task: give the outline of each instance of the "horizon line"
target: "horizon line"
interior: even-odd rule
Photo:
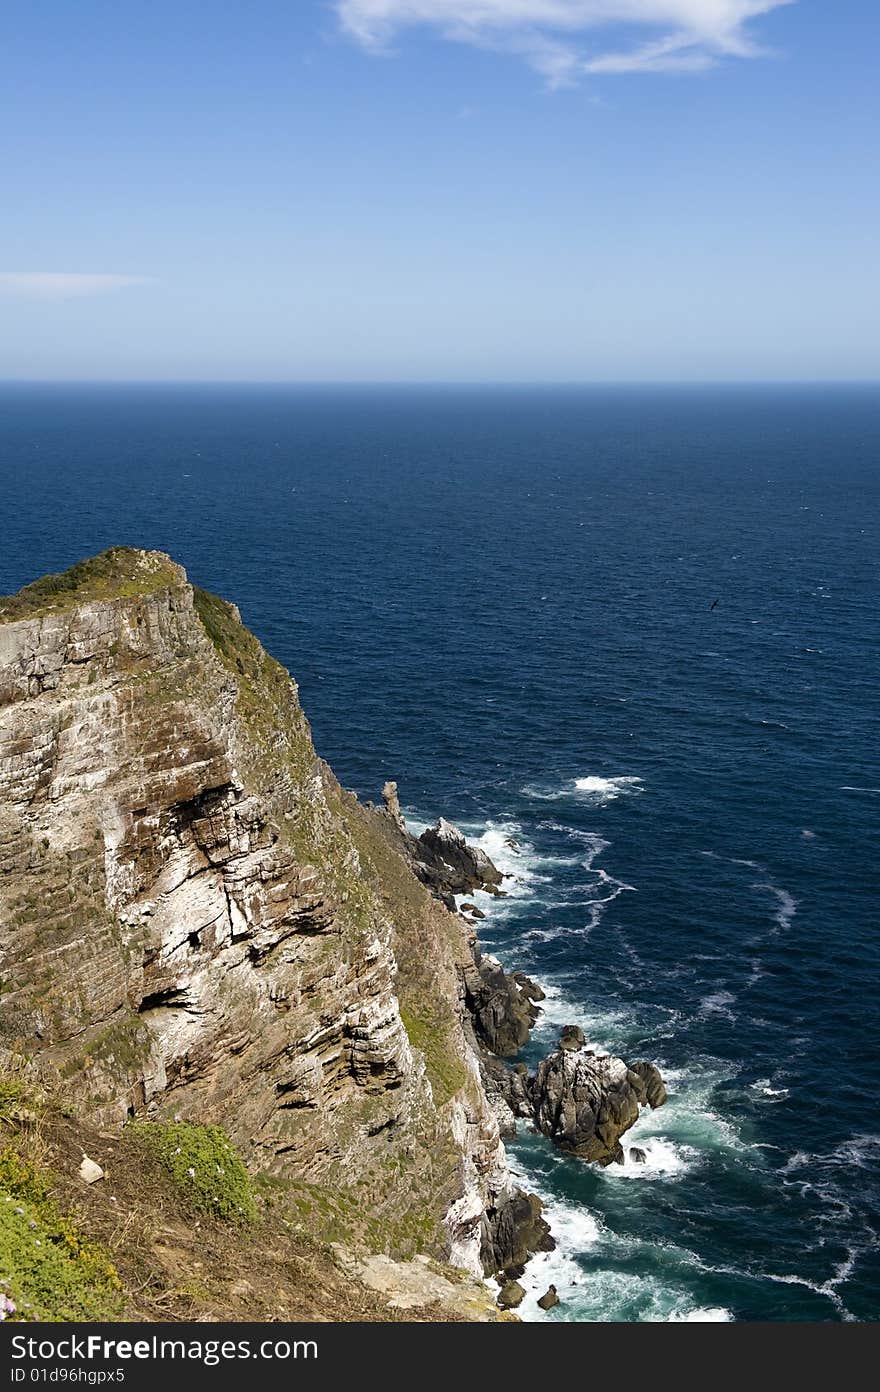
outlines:
[[[613,378],[490,378],[472,379],[450,378],[256,378],[193,377],[181,378],[148,377],[114,378],[36,377],[0,377],[0,387],[56,386],[61,387],[181,387],[194,386],[217,387],[321,387],[325,388],[438,387],[473,388],[605,387],[836,386],[879,386],[879,375],[867,377],[782,377],[750,378],[746,377],[676,378],[625,377]]]

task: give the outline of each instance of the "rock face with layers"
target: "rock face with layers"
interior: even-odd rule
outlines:
[[[0,602],[0,1049],[28,1056],[101,1126],[121,1125],[132,1114],[222,1123],[251,1167],[351,1190],[354,1206],[365,1201],[391,1247],[405,1231],[477,1273],[499,1244],[492,1235],[515,1196],[493,1112],[486,1101],[463,1001],[462,973],[473,959],[467,925],[429,896],[387,834],[389,818],[358,805],[315,754],[295,684],[243,626],[235,606],[191,588],[182,569],[162,554],[118,548]],[[440,834],[444,855],[455,843]]]

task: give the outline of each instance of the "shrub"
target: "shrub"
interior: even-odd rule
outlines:
[[[96,1320],[111,1319],[119,1313],[122,1302],[120,1281],[108,1253],[98,1244],[85,1239],[74,1221],[60,1213],[50,1195],[48,1177],[9,1147],[0,1151],[0,1318],[57,1321]]]
[[[201,1212],[233,1222],[247,1222],[256,1219],[257,1209],[249,1175],[222,1128],[176,1121],[167,1123],[151,1122],[131,1122],[126,1130],[156,1156],[192,1207]]]

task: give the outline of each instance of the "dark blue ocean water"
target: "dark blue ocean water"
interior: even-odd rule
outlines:
[[[516,1167],[546,1196],[561,1248],[530,1270],[533,1295],[554,1279],[563,1299],[558,1319],[875,1319],[880,1291],[880,999],[876,911],[880,752],[877,738],[879,389],[875,387],[637,389],[0,388],[0,593],[118,542],[165,549],[185,564],[194,581],[238,601],[246,621],[297,677],[318,745],[345,783],[372,798],[393,775],[416,822],[444,813],[481,837],[516,877],[484,926],[489,947],[551,988],[538,1046],[573,1019],[602,1047],[660,1061],[671,1081],[671,1102],[631,1132],[649,1163],[595,1172],[528,1135],[512,1145]]]

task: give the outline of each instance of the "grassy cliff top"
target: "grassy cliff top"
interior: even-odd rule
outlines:
[[[164,553],[127,547],[113,547],[90,559],[80,562],[64,573],[47,575],[25,586],[15,595],[0,597],[0,623],[24,620],[75,607],[83,603],[152,594],[158,590],[185,582],[185,572]]]

